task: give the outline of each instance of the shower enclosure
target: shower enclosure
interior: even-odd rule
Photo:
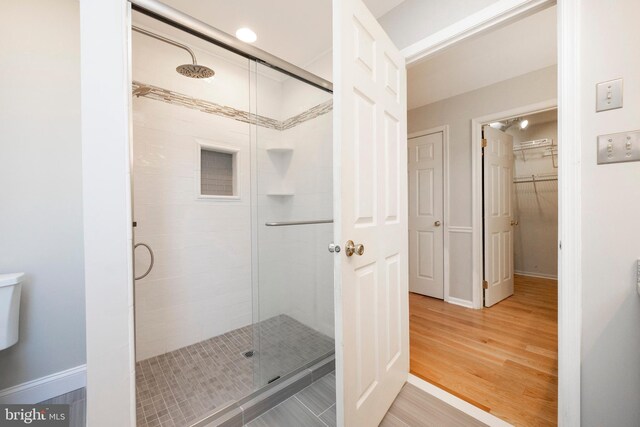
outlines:
[[[132,154],[135,262],[136,370],[137,426],[191,425],[217,412],[238,404],[320,362],[329,363],[334,352],[333,259],[327,248],[333,236],[332,205],[332,94],[254,60],[234,53],[142,14],[134,13],[133,22],[139,29],[132,34],[133,147]],[[188,60],[203,67],[184,72]]]

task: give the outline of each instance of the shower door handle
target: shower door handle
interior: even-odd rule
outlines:
[[[134,252],[137,247],[142,246],[146,248],[149,252],[150,256],[150,264],[146,272],[141,275],[136,277],[134,275],[134,280],[138,280],[142,279],[148,275],[151,271],[154,265],[154,254],[150,246],[145,243],[138,243],[134,245]]]

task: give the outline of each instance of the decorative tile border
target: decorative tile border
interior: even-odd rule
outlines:
[[[330,112],[333,108],[332,100],[327,101],[311,108],[297,115],[282,121],[240,110],[230,107],[199,99],[158,87],[134,81],[132,85],[132,92],[134,96],[152,99],[201,111],[207,113],[229,118],[246,123],[253,124],[263,127],[281,131],[286,130]]]

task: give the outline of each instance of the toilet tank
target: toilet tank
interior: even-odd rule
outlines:
[[[21,284],[24,274],[22,273],[14,273],[10,274],[0,274],[0,351],[13,345],[18,341],[19,335],[19,312],[20,306]]]

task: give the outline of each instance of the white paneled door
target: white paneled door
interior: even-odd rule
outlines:
[[[484,292],[484,306],[489,307],[512,295],[514,290],[513,265],[513,228],[514,224],[513,213],[513,136],[486,125],[483,129],[483,137],[486,141],[483,158],[484,162],[484,277],[486,282]]]
[[[336,242],[342,246],[336,266],[336,338],[338,426],[374,427],[378,425],[407,379],[409,366],[408,339],[408,267],[406,109],[406,75],[405,60],[361,0],[334,0],[334,124],[336,203]],[[349,252],[350,241],[354,248]]]
[[[436,132],[408,140],[408,169],[409,211],[408,215],[409,239],[409,291],[436,298],[443,299],[444,295],[443,194],[443,132]]]

